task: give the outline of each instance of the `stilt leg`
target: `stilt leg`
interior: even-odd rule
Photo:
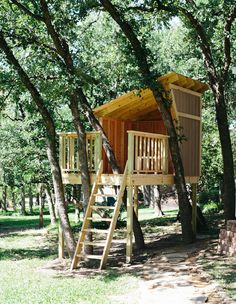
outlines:
[[[134,211],[136,214],[138,220],[138,186],[134,186]]]
[[[128,192],[127,207],[127,234],[126,253],[126,262],[129,263],[131,262],[132,258],[132,249],[133,231],[133,187],[131,184],[128,188]]]
[[[195,235],[196,235],[197,219],[197,184],[191,184],[192,192],[191,198],[192,200],[192,226],[194,234]]]

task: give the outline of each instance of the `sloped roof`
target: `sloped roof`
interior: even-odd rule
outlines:
[[[114,99],[107,103],[94,109],[94,114],[99,118],[104,117],[108,117],[116,119],[125,120],[138,120],[142,117],[157,110],[157,104],[152,93],[150,89],[146,89],[139,91],[135,90],[127,93]],[[208,90],[208,85],[199,81],[190,78],[174,72],[171,72],[158,78],[164,87],[166,91],[170,91],[171,85],[175,85],[192,91],[201,94],[207,90]]]

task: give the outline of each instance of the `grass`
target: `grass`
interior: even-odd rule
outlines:
[[[42,271],[45,265],[57,257],[57,227],[50,227],[50,219],[48,213],[44,217],[44,222],[45,228],[41,229],[38,228],[38,214],[25,216],[20,216],[14,213],[9,212],[5,215],[0,215],[0,303],[7,304],[26,304],[30,303],[34,304],[63,303],[67,304],[114,303],[111,297],[115,295],[125,294],[131,290],[137,287],[139,279],[133,275],[118,273],[111,269],[98,275],[73,277],[64,273],[61,275],[56,272]],[[231,258],[219,258],[212,253],[198,261],[202,266],[228,293],[236,301],[236,266]],[[165,217],[161,218],[157,218],[154,210],[147,208],[139,208],[139,218],[144,232],[147,238],[154,239],[164,234],[173,233],[179,233],[179,225],[176,221],[177,210],[165,211]],[[209,224],[210,222],[208,234],[216,235],[219,231],[219,225],[223,223],[221,214],[214,214],[207,217]],[[69,214],[74,232],[78,232],[81,228],[81,222],[77,224],[74,221],[74,214]],[[126,213],[122,212],[119,224],[121,228],[125,228]],[[96,222],[96,227],[102,224]]]
[[[42,271],[43,266],[57,257],[57,241],[55,232],[55,228],[43,229],[38,229],[38,216],[26,216],[2,215],[0,218],[0,231],[1,235],[0,242],[0,303],[7,304],[26,304],[30,303],[35,304],[63,303],[68,304],[91,303],[96,304],[105,303],[103,304],[112,303],[111,296],[125,293],[129,290],[136,287],[137,283],[137,278],[131,275],[119,274],[113,271],[109,270],[102,274],[91,277],[77,277],[53,275],[46,271]],[[45,215],[44,222],[45,226],[49,224],[49,218]]]

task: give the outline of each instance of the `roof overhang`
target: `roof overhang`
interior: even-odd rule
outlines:
[[[134,90],[123,95],[105,104],[94,109],[94,113],[96,117],[100,118],[105,117],[109,117],[114,119],[125,120],[139,120],[158,109],[158,105],[150,89],[145,89],[141,90]],[[158,78],[158,80],[163,86],[166,91],[170,91],[172,85],[178,86],[191,91],[196,92],[201,94],[207,90],[208,90],[208,85],[199,81],[190,78],[174,72],[171,72]]]

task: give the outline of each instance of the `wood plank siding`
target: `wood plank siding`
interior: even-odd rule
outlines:
[[[173,98],[176,104],[177,111],[180,128],[180,133],[187,139],[182,141],[181,146],[181,154],[185,172],[185,176],[200,176],[201,149],[201,97],[197,95],[190,92],[184,91],[180,89],[172,89]]]
[[[107,118],[102,118],[101,123],[109,139],[122,172],[123,171],[128,157],[128,136],[127,131],[129,130],[145,132],[167,135],[166,129],[162,120],[142,121],[123,121],[115,119]],[[102,158],[103,156],[104,173],[112,173],[111,169],[104,151],[103,150]],[[170,156],[168,161],[169,165],[169,174],[173,173],[173,167],[172,162]]]

